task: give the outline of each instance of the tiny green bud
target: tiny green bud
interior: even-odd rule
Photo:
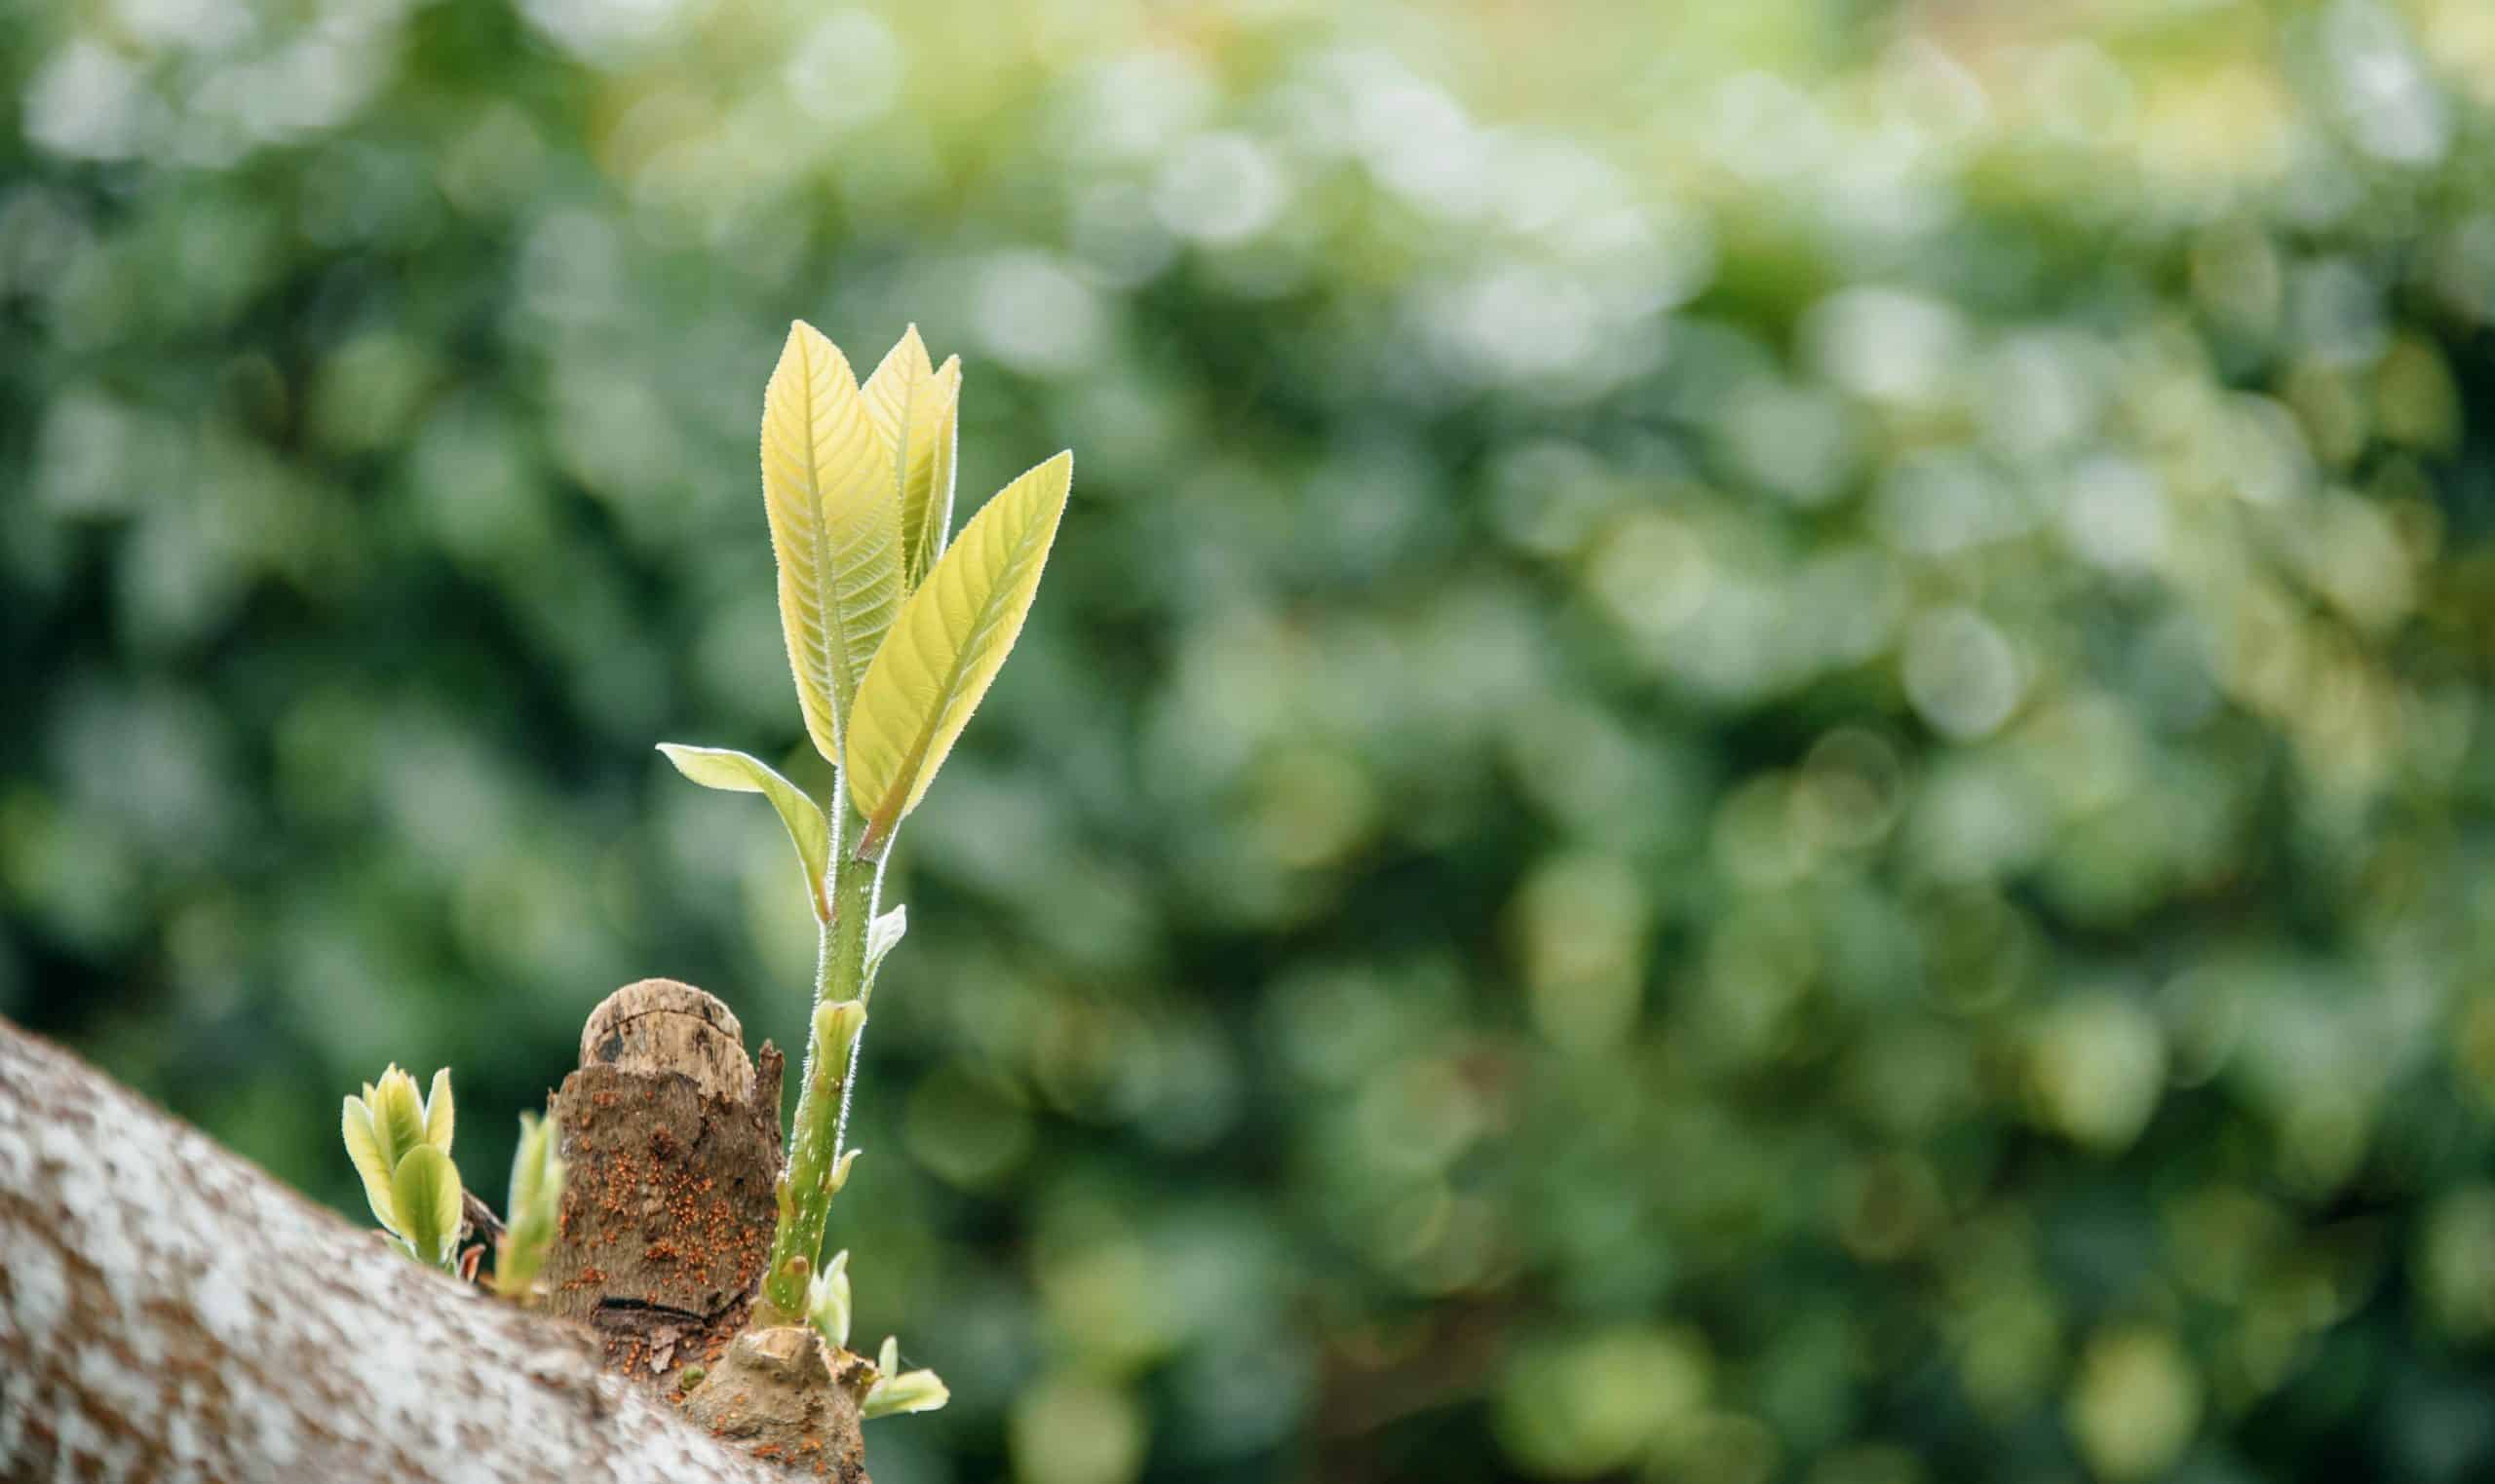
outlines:
[[[524,1300],[532,1290],[557,1233],[567,1168],[559,1156],[557,1123],[521,1114],[521,1133],[513,1165],[506,1229],[496,1250],[495,1288],[505,1297]]]
[[[897,905],[870,922],[864,952],[863,972],[865,979],[871,982],[883,959],[904,936],[907,927],[906,905]]]
[[[819,1045],[846,1049],[854,1042],[866,1017],[864,1006],[855,999],[821,1005],[815,1012],[813,1026]]]
[[[854,1163],[863,1149],[854,1147],[840,1155],[824,1182],[827,1193],[836,1194],[845,1186]]]
[[[852,1291],[847,1270],[849,1252],[844,1250],[835,1255],[824,1272],[816,1275],[809,1285],[807,1319],[835,1350],[845,1349],[849,1336],[852,1313]]]

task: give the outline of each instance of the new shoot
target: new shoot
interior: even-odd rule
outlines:
[[[848,1306],[846,1264],[824,1268],[828,1202],[848,1180],[858,1150],[843,1148],[851,1083],[879,968],[907,928],[905,909],[880,902],[883,868],[895,840],[996,676],[1027,615],[1071,487],[1071,454],[1061,452],[1005,485],[951,538],[960,361],[934,364],[913,325],[862,386],[838,348],[803,322],[793,324],[765,393],[761,443],[762,478],[786,645],[807,738],[834,771],[829,796],[820,800],[754,756],[724,749],[662,743],[661,749],[686,777],[709,787],[765,795],[788,832],[818,931],[819,956],[805,1067],[778,1196],[777,1229],[754,1319],[757,1326],[813,1322],[845,1347]],[[940,1406],[942,1384],[922,1370],[896,1377],[885,1364],[871,1414]]]

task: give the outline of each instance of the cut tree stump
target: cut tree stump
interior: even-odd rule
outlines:
[[[774,1188],[781,1164],[780,1111],[782,1057],[766,1043],[758,1070],[746,1053],[737,1017],[716,998],[679,981],[648,978],[618,990],[591,1013],[582,1037],[580,1064],[550,1102],[569,1172],[557,1242],[544,1273],[551,1312],[593,1325],[603,1337],[607,1367],[661,1395],[673,1395],[684,1366],[715,1364],[747,1319],[769,1251],[776,1215]]]

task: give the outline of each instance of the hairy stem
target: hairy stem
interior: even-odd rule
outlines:
[[[846,1144],[846,1134],[859,1061],[863,1055],[864,1024],[849,1047],[832,1143],[832,1155],[835,1164]],[[888,851],[874,860],[867,917],[870,922],[883,911],[881,905],[883,881],[890,855]],[[874,980],[879,969],[879,965],[866,969],[856,995],[863,1008],[870,1003]]]
[[[755,1319],[757,1324],[793,1323],[804,1313],[807,1282],[821,1256],[857,1044],[826,1045],[825,1016],[811,1017],[806,1057],[787,1162],[778,1192],[778,1225]],[[821,925],[814,1008],[864,998],[865,949],[878,871],[872,864],[844,858],[840,841],[860,825],[836,780],[830,915]]]

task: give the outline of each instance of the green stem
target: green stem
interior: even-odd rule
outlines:
[[[863,1051],[864,1024],[850,1045],[841,1086],[841,1095],[834,1126],[832,1153],[835,1163],[844,1149],[857,1070]],[[890,859],[887,854],[873,861],[865,920],[869,925],[869,934],[874,920],[881,912],[881,894],[885,864]],[[879,965],[864,969],[856,996],[863,1009],[870,1004],[872,991],[879,969]]]
[[[842,838],[854,838],[860,823],[836,781],[830,914],[821,923],[814,1009],[787,1160],[778,1193],[778,1225],[755,1319],[757,1325],[797,1323],[804,1313],[808,1279],[821,1260],[855,1045],[827,1046],[823,1007],[864,998],[864,956],[877,872],[873,863],[843,859]]]

